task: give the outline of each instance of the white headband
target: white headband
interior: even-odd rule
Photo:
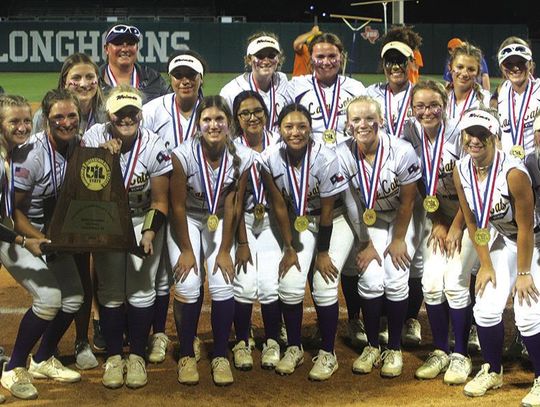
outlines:
[[[190,55],[183,54],[176,57],[170,62],[168,69],[168,74],[178,67],[183,66],[189,67],[202,76],[204,73],[204,69],[202,64],[199,60],[194,57]]]
[[[281,53],[280,47],[278,42],[276,39],[269,36],[262,36],[256,38],[248,44],[246,55],[254,55],[261,50],[265,48],[271,48],[276,50],[277,52]]]
[[[482,127],[490,132],[491,134],[498,135],[500,127],[499,120],[491,114],[485,111],[476,109],[465,113],[460,123],[460,130],[464,130],[474,126],[478,126]]]

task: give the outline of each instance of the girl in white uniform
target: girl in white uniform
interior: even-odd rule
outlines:
[[[313,139],[335,149],[338,142],[342,140],[346,117],[346,107],[349,101],[355,97],[367,93],[364,85],[358,81],[340,74],[345,60],[343,42],[333,33],[324,33],[317,36],[310,42],[309,47],[313,69],[313,75],[306,75],[295,77],[290,81],[288,88],[288,101],[301,104],[307,108],[312,118],[313,124]]]
[[[302,104],[290,104],[283,109],[278,120],[282,140],[262,153],[262,169],[273,178],[277,187],[288,202],[295,229],[294,244],[298,249],[299,266],[284,270],[279,279],[279,295],[288,336],[288,348],[276,367],[276,372],[280,374],[290,374],[305,360],[301,340],[301,328],[306,280],[314,257],[312,293],[316,309],[322,344],[309,375],[311,380],[326,380],[337,370],[338,366],[334,345],[338,319],[338,287],[339,275],[354,241],[353,233],[343,215],[343,205],[336,199],[347,186],[341,173],[335,152],[311,138],[311,118],[308,110]]]
[[[471,324],[471,302],[469,292],[470,272],[477,260],[470,239],[463,235],[464,222],[452,176],[452,171],[462,154],[461,139],[454,120],[446,120],[448,97],[443,85],[433,81],[421,81],[413,87],[412,102],[415,119],[405,125],[404,138],[412,144],[422,164],[422,189],[423,206],[426,212],[420,246],[424,264],[422,283],[425,304],[431,328],[435,350],[428,357],[425,363],[416,371],[415,376],[420,379],[432,379],[445,370],[444,382],[448,384],[460,384],[465,382],[472,369],[471,361],[468,357],[467,346],[468,336]],[[449,324],[451,320],[455,339],[454,353],[449,356]]]
[[[530,177],[523,163],[496,148],[501,127],[493,109],[477,109],[466,113],[461,124],[464,148],[469,155],[460,160],[454,172],[454,179],[470,237],[474,243],[480,262],[476,283],[477,298],[474,310],[483,357],[485,361],[476,377],[465,386],[464,393],[469,396],[482,396],[487,390],[501,387],[503,383],[503,369],[501,364],[504,338],[503,313],[510,293],[514,298],[515,321],[527,348],[535,371],[535,381],[531,390],[522,401],[523,406],[539,405],[540,327],[540,308],[538,287],[540,283],[540,233],[539,218],[534,209],[534,196]]]
[[[278,71],[283,62],[284,58],[277,36],[273,33],[263,32],[259,32],[248,37],[248,44],[244,62],[247,72],[237,77],[228,83],[221,89],[220,94],[227,102],[232,110],[234,98],[242,91],[247,90],[255,91],[261,95],[264,100],[269,113],[269,118],[267,124],[267,128],[271,130],[275,128],[276,122],[280,111],[287,102],[287,97],[286,93],[288,84],[287,75]]]
[[[414,202],[417,191],[416,182],[421,176],[419,163],[412,147],[407,143],[382,131],[383,119],[379,104],[371,97],[361,96],[350,103],[347,109],[347,131],[353,138],[339,145],[337,150],[343,174],[350,185],[345,197],[349,219],[354,226],[359,240],[363,241],[362,229],[366,227],[371,242],[368,247],[359,251],[357,261],[360,275],[357,288],[360,297],[368,343],[360,357],[353,363],[353,373],[368,373],[383,360],[381,376],[394,377],[401,374],[403,362],[400,347],[401,331],[407,309],[409,267],[416,245],[411,220]],[[386,307],[389,329],[388,349],[381,354],[379,343],[379,325],[383,306]]]
[[[36,399],[38,394],[30,378],[49,378],[63,382],[75,382],[80,380],[80,374],[62,365],[54,355],[57,344],[71,323],[83,300],[83,291],[75,262],[72,255],[60,253],[45,259],[38,244],[26,251],[23,237],[22,245],[1,243],[0,260],[14,279],[31,293],[33,300],[32,308],[22,318],[10,361],[4,367],[1,382],[14,396],[25,399]],[[10,172],[4,195],[5,219],[15,219],[15,231],[21,235],[45,241],[45,225],[52,216],[52,206],[63,182],[65,166],[73,147],[78,143],[79,105],[77,98],[67,90],[48,91],[42,103],[43,118],[46,123],[46,130],[32,137],[31,141],[20,148],[14,148],[26,141],[31,131],[30,107],[23,99],[12,100],[10,109],[2,108],[2,116],[7,113],[12,123],[5,123],[2,117],[2,134],[6,139],[11,162]],[[25,369],[29,353],[41,337],[41,342],[37,351],[30,359],[29,370]]]
[[[206,260],[210,293],[212,300],[211,320],[214,339],[212,366],[213,379],[216,385],[229,385],[234,381],[227,356],[227,346],[234,315],[234,294],[233,290],[234,268],[231,252],[236,223],[240,216],[249,168],[253,162],[253,154],[250,148],[234,145],[229,136],[232,117],[225,100],[217,95],[203,98],[198,107],[195,118],[198,131],[195,137],[183,143],[173,151],[173,173],[170,184],[171,198],[171,224],[168,236],[168,244],[170,259],[175,275],[175,300],[183,303],[181,321],[178,334],[180,343],[180,358],[178,364],[178,382],[185,384],[197,384],[199,377],[193,346],[200,309],[197,301],[200,296],[202,261]]]
[[[151,131],[140,127],[142,116],[142,98],[138,91],[127,85],[120,85],[112,90],[105,105],[110,120],[104,124],[97,124],[84,134],[82,144],[88,147],[103,147],[115,154],[120,154],[120,165],[129,202],[135,234],[144,253],[144,259],[125,252],[106,252],[94,253],[94,263],[98,278],[98,298],[100,305],[101,324],[106,342],[108,355],[102,380],[104,387],[117,388],[125,383],[128,387],[137,388],[147,384],[145,361],[147,340],[154,312],[155,290],[155,277],[161,261],[167,261],[160,256],[164,238],[164,224],[168,209],[168,186],[171,167],[170,157],[161,138]],[[126,315],[129,334],[130,353],[126,361],[122,360],[123,346],[123,335]],[[127,372],[124,380],[124,367]]]
[[[169,153],[186,140],[194,137],[196,131],[195,116],[196,109],[202,98],[202,86],[204,73],[207,69],[206,62],[196,51],[176,51],[169,57],[168,70],[171,86],[174,92],[154,99],[143,106],[143,126],[159,135],[164,141]],[[172,282],[172,272],[169,262],[164,262],[158,272],[156,278],[156,296],[154,317],[152,322],[153,334],[149,341],[148,358],[151,363],[160,363],[164,361],[166,355],[169,339],[165,333],[165,328],[170,296],[170,289]],[[182,302],[174,301],[174,308],[175,322],[179,325]],[[200,341],[195,337],[195,353],[200,359]],[[198,303],[202,306],[204,291],[201,284],[201,293]],[[168,259],[167,245],[163,245],[163,256]]]

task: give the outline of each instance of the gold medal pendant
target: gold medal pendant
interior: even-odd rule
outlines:
[[[477,245],[481,246],[485,246],[489,243],[490,239],[490,233],[488,229],[486,228],[478,228],[475,233],[474,235],[474,239]]]
[[[294,226],[296,231],[301,232],[303,232],[307,230],[309,222],[307,217],[305,216],[297,216],[294,222]]]
[[[323,132],[323,138],[324,142],[328,144],[332,144],[336,143],[336,131],[332,129],[328,129]]]
[[[424,198],[423,204],[424,208],[427,212],[432,213],[436,211],[439,207],[439,202],[436,196],[429,195]]]
[[[255,219],[258,221],[262,221],[264,218],[265,213],[265,209],[264,205],[259,203],[255,206],[254,211]]]
[[[515,145],[511,148],[510,153],[511,155],[518,159],[523,160],[525,157],[525,151],[523,146],[519,145]]]
[[[371,226],[375,224],[377,216],[376,217],[376,213],[374,209],[366,209],[363,213],[362,217],[364,222],[367,226]]]
[[[210,215],[207,220],[207,226],[209,231],[214,232],[217,230],[219,222],[219,217],[218,219],[217,215],[213,214],[214,215]]]

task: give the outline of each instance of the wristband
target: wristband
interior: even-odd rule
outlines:
[[[18,234],[9,228],[4,225],[0,223],[0,241],[3,241],[9,243],[13,243],[18,235]]]
[[[517,274],[518,276],[522,276],[531,275],[531,272],[529,271],[525,272],[518,272]]]
[[[147,230],[151,230],[157,233],[165,222],[167,218],[166,215],[157,209],[151,208],[146,214],[144,220],[143,226],[141,232],[142,233],[146,232]]]
[[[333,224],[332,224],[328,226],[319,225],[318,239],[317,244],[317,248],[318,252],[324,252],[328,251],[332,234]]]

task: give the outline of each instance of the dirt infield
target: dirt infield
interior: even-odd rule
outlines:
[[[316,344],[306,345],[305,363],[291,376],[285,377],[260,369],[260,347],[254,351],[255,366],[251,372],[233,371],[236,383],[226,388],[218,388],[212,383],[210,371],[210,353],[212,346],[209,312],[209,301],[207,295],[199,329],[199,334],[203,342],[203,356],[199,366],[201,380],[198,386],[189,387],[178,384],[176,377],[175,349],[171,348],[164,364],[148,366],[148,386],[138,390],[127,389],[109,390],[100,384],[102,371],[101,367],[82,373],[82,382],[75,384],[53,384],[49,381],[38,381],[39,399],[32,401],[18,401],[9,395],[5,405],[36,406],[84,406],[108,404],[118,406],[140,407],[145,406],[233,406],[237,407],[260,406],[357,406],[361,405],[378,406],[517,406],[532,384],[533,373],[519,362],[504,362],[505,382],[503,387],[481,398],[472,399],[463,395],[461,386],[451,387],[443,384],[442,380],[420,381],[414,379],[414,372],[431,349],[429,345],[430,337],[425,312],[420,315],[425,346],[404,352],[404,372],[400,377],[393,379],[382,379],[376,370],[369,375],[359,376],[352,374],[351,365],[360,352],[350,347],[343,336],[345,332],[346,316],[342,307],[336,349],[340,368],[328,382],[309,382],[307,376],[312,364],[310,359],[316,354]],[[30,296],[13,281],[3,268],[0,272],[0,343],[9,354],[12,348],[20,318],[30,304]],[[74,366],[73,350],[74,332],[71,327],[59,346],[63,362]],[[311,301],[306,301],[304,332],[306,336],[313,330],[314,316]],[[176,345],[177,339],[170,313],[166,332]],[[508,341],[512,330],[513,318],[510,312],[506,312],[505,318]],[[255,307],[254,320],[255,326],[262,326],[259,308]],[[473,355],[474,373],[478,370],[481,361],[479,355]],[[259,345],[262,329],[256,329],[255,334]],[[7,396],[7,391],[0,389],[1,393]],[[103,354],[98,357],[103,362]]]

